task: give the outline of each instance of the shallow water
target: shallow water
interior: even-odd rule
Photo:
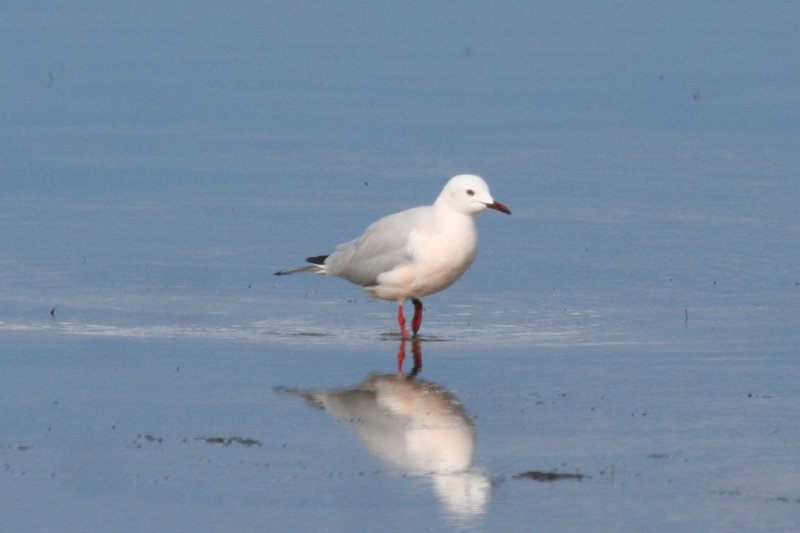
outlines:
[[[0,8],[4,54],[0,164],[0,399],[0,518],[10,531],[428,530],[593,531],[795,531],[800,520],[798,317],[800,313],[798,109],[798,15],[774,5],[670,6],[657,10],[575,3],[550,7],[523,4],[372,8],[355,4],[185,6],[143,2],[134,7],[5,5]],[[407,343],[400,376],[394,304],[370,300],[347,282],[312,276],[271,276],[353,237],[380,215],[433,200],[445,180],[459,172],[481,173],[514,215],[480,214],[481,250],[471,270],[449,290],[427,298],[421,343]],[[416,349],[422,366],[412,376]]]
[[[21,342],[5,349],[3,404],[7,406],[3,427],[4,500],[22,502],[6,515],[24,530],[145,528],[297,530],[309,527],[336,530],[358,527],[398,530],[408,527],[529,530],[532,523],[545,530],[576,530],[591,517],[594,530],[691,529],[791,530],[797,519],[796,424],[792,422],[798,400],[796,354],[777,351],[698,352],[599,347],[487,349],[456,341],[420,343],[423,367],[416,378],[396,376],[396,341],[374,341],[358,349],[323,343],[300,345],[213,340],[51,336],[23,332],[4,336]],[[328,412],[301,396],[366,395],[367,399],[326,405]],[[581,474],[583,478],[540,481],[517,477],[529,471]],[[375,386],[361,383],[374,373],[396,385],[375,398]],[[417,383],[435,388],[410,395],[401,389]],[[441,419],[435,413],[443,409],[457,413]],[[410,346],[403,369],[411,371]]]

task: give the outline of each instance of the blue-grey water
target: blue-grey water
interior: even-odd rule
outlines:
[[[800,525],[800,218],[800,11],[791,3],[716,2],[701,4],[446,2],[436,4],[164,2],[131,3],[6,2],[0,8],[0,518],[6,531],[440,531],[796,531]],[[471,270],[449,290],[427,298],[422,343],[405,345],[404,375],[398,375],[395,305],[373,300],[345,281],[314,276],[273,277],[270,273],[332,250],[384,214],[432,201],[450,175],[480,173],[514,215],[480,214],[481,250]],[[423,368],[409,377],[416,348]]]

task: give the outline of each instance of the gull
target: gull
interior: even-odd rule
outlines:
[[[416,337],[422,322],[422,297],[441,291],[454,283],[468,268],[476,258],[478,239],[474,216],[487,209],[492,209],[511,215],[510,210],[503,204],[494,200],[485,181],[477,175],[462,174],[451,178],[444,187],[433,205],[416,207],[386,216],[369,225],[360,237],[339,245],[331,255],[312,256],[305,260],[311,265],[275,272],[275,276],[305,272],[343,278],[361,287],[368,296],[398,303],[398,322],[403,340],[408,338],[403,311],[403,304],[410,299],[414,306],[412,333]]]

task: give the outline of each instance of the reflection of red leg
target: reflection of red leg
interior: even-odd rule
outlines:
[[[405,319],[403,313],[403,303],[401,302],[398,307],[398,322],[400,326],[402,338],[405,339],[407,338],[407,332],[405,326]],[[413,325],[413,320],[412,323]]]
[[[421,301],[417,299],[412,299],[414,306],[414,315],[412,321],[412,327],[413,335],[416,337],[419,330],[421,326],[422,320],[422,316],[423,306]]]
[[[422,368],[422,358],[420,342],[413,342],[412,347],[412,351],[414,363],[412,375],[416,376]]]
[[[405,339],[402,339],[400,347],[397,356],[398,373],[402,373],[402,368],[405,357]],[[416,365],[416,354],[415,356],[415,367]]]

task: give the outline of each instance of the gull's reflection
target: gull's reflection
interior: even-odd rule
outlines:
[[[398,373],[385,375],[371,374],[358,385],[342,389],[283,390],[307,400],[311,405],[326,410],[332,417],[353,427],[366,449],[381,459],[411,475],[424,476],[430,479],[434,492],[449,518],[460,520],[468,520],[484,513],[488,499],[490,485],[488,479],[473,468],[472,460],[476,439],[475,426],[470,417],[453,394],[440,385],[415,377],[421,367],[420,343],[414,342],[413,347],[415,366],[409,374]],[[398,366],[403,367],[404,342],[398,355]]]

